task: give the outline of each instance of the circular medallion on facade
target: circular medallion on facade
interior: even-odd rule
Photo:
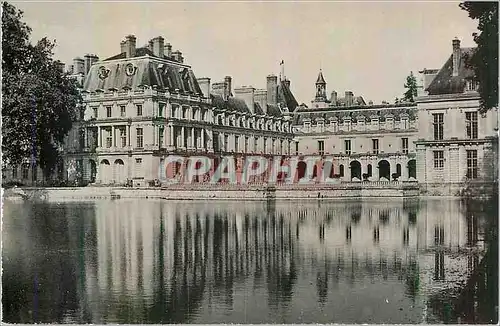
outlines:
[[[98,74],[100,79],[104,79],[108,77],[110,72],[111,71],[103,66],[101,66],[98,71]]]
[[[127,63],[125,70],[126,70],[126,74],[129,76],[131,76],[135,74],[137,68],[131,63],[129,63],[128,65]]]

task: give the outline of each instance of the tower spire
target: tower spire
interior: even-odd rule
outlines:
[[[280,63],[280,81],[282,80],[286,80],[285,74],[284,71],[284,60],[282,59]]]

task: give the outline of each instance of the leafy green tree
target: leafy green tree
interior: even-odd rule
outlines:
[[[417,82],[416,78],[413,73],[412,71],[409,76],[407,76],[405,85],[404,86],[407,90],[404,94],[404,101],[409,102],[414,102],[414,100],[417,95]]]
[[[34,46],[30,41],[31,28],[22,21],[23,13],[10,4],[2,2],[2,29],[3,33],[2,44],[2,93],[3,97],[2,114],[3,121],[2,132],[3,139],[2,146],[3,155],[2,162],[4,168],[7,164],[16,165],[21,163],[23,159],[29,158],[43,169],[45,177],[50,176],[60,155],[60,147],[71,128],[76,115],[76,108],[81,99],[76,83],[61,70],[60,63],[52,59],[55,44],[46,38],[41,39]]]
[[[468,64],[472,67],[479,82],[479,93],[481,97],[481,111],[485,112],[490,109],[498,106],[498,34],[498,2],[477,2],[467,1],[460,4],[460,8],[468,12],[470,18],[478,21],[478,30],[481,32],[472,34],[477,45],[477,49],[468,59]]]

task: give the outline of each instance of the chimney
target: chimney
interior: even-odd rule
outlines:
[[[267,77],[267,104],[276,105],[277,103],[277,76],[275,75],[270,75],[268,76]]]
[[[124,40],[120,42],[120,53],[125,53],[126,51],[126,44],[127,44],[125,40]]]
[[[250,86],[251,87],[245,87],[237,88],[234,90],[235,94],[235,97],[244,101],[251,113],[255,112],[254,111],[254,94],[255,90],[254,88]]]
[[[85,72],[84,59],[77,57],[73,59],[74,73],[75,74],[85,74]]]
[[[150,40],[146,46],[145,47],[152,52],[153,52],[153,40]]]
[[[331,97],[330,101],[333,106],[337,106],[337,93],[336,91],[332,91],[331,93]]]
[[[74,72],[74,65],[69,65],[68,72],[71,74],[75,73]]]
[[[90,54],[86,54],[84,57],[84,73],[85,75],[88,74],[89,71],[91,66],[91,61],[92,55]]]
[[[91,54],[90,57],[90,66],[91,66],[97,62],[99,61],[99,57],[97,55],[93,54]]]
[[[255,90],[254,97],[254,101],[258,103],[264,112],[268,111],[267,110],[267,90],[263,89],[257,89],[259,90]]]
[[[57,68],[59,71],[64,73],[65,71],[65,64],[59,61],[56,62]]]
[[[125,48],[126,58],[130,58],[135,57],[136,51],[136,37],[133,35],[129,35],[125,37]]]
[[[164,53],[166,57],[170,58],[172,55],[172,47],[170,43],[166,43],[164,47]]]
[[[349,91],[345,91],[345,96],[346,106],[352,106],[353,104],[353,92]]]
[[[460,41],[458,38],[454,38],[452,42],[453,54],[453,76],[458,76],[461,57]]]
[[[153,54],[157,57],[163,58],[164,56],[164,38],[160,36],[157,37],[153,39],[152,38],[153,50]]]
[[[174,60],[180,63],[184,63],[183,62],[182,52],[181,52],[177,50],[173,52],[172,55],[173,60]]]
[[[225,91],[225,98],[230,98],[228,97],[232,96],[232,80],[231,76],[226,76],[224,77]]]
[[[197,81],[203,94],[203,96],[207,98],[210,97],[210,78],[198,78]]]

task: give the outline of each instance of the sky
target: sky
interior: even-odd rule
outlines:
[[[424,68],[439,70],[451,53],[453,38],[458,37],[464,47],[475,46],[472,36],[477,27],[477,22],[470,19],[465,11],[461,10],[458,2],[240,2],[13,2],[15,6],[24,11],[24,20],[33,29],[32,41],[45,37],[56,41],[55,58],[71,65],[73,58],[91,52],[103,59],[120,53],[120,41],[128,34],[137,36],[137,45],[142,46],[155,36],[162,36],[173,46],[173,50],[180,50],[197,77],[210,77],[212,83],[222,81],[225,75],[233,76],[233,86],[251,86],[265,89],[267,75],[280,73],[280,63],[283,59],[285,76],[291,81],[291,88],[298,102],[309,104],[315,94],[315,82],[321,68],[327,84],[327,94],[334,90],[340,95],[348,90],[376,103],[402,97],[406,76],[412,71],[416,74]]]

